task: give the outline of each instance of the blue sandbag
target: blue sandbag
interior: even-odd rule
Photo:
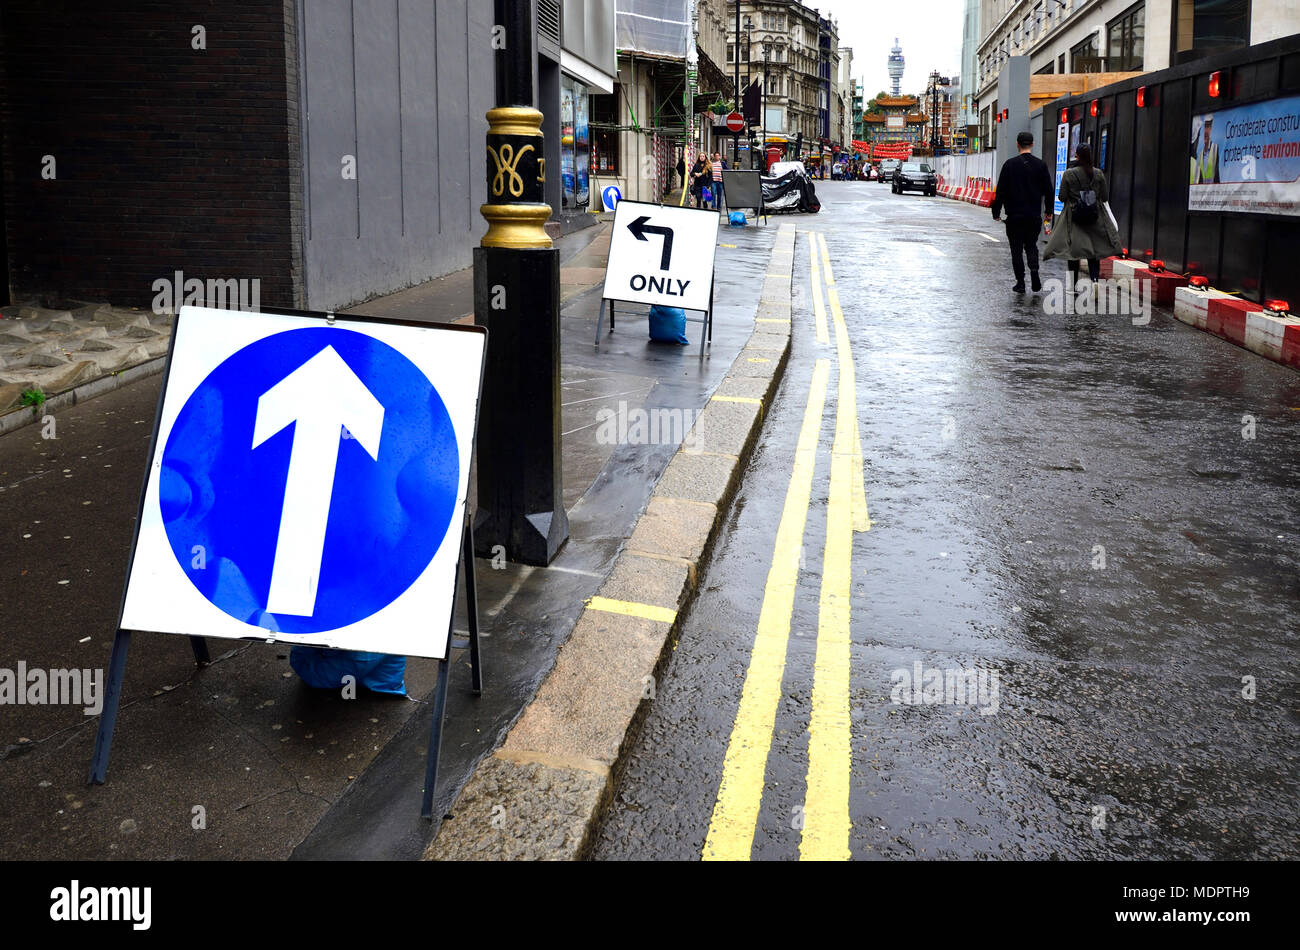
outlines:
[[[744,227],[747,223],[745,212],[741,211],[733,211],[729,213],[729,226],[736,227]]]
[[[653,305],[649,313],[649,337],[651,341],[687,344],[685,311],[681,308],[677,308]]]
[[[406,696],[404,677],[406,657],[386,654],[301,646],[293,646],[289,658],[291,667],[309,687],[324,689],[342,689],[344,676],[353,675],[356,684],[372,691]]]

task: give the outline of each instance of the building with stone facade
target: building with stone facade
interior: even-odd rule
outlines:
[[[837,23],[796,0],[740,0],[742,31],[737,45],[734,28],[728,56],[740,55],[742,67],[748,65],[751,75],[764,79],[765,101],[761,118],[769,145],[792,159],[797,145],[801,158],[845,144],[836,139],[832,100],[836,95],[841,62]]]
[[[851,75],[853,58],[852,47],[840,47],[839,52],[839,67],[832,96],[835,112],[832,123],[833,132],[831,141],[842,150],[848,150],[854,137],[855,105],[860,110],[860,99],[858,99],[857,86]]]
[[[997,103],[999,77],[1014,57],[1027,57],[1032,88],[1042,87],[1045,99],[1086,90],[1136,73],[1155,71],[1217,53],[1300,32],[1300,4],[1293,0],[1033,0],[979,0],[978,26],[981,38],[975,51],[974,72],[967,87],[973,89],[970,114],[977,119],[981,144],[986,149],[995,139],[996,114],[1010,104],[1017,113],[1025,111],[1022,103]],[[963,58],[963,71],[972,68]]]

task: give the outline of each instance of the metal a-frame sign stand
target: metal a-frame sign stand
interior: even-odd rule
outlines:
[[[455,584],[463,573],[469,635],[464,640],[454,639],[455,601],[459,590],[453,591],[445,656],[439,658],[420,816],[427,819],[433,818],[433,806],[446,710],[452,649],[467,649],[471,670],[471,693],[477,697],[483,692],[483,668],[481,654],[472,526],[472,517],[467,504],[461,527],[460,552]],[[130,575],[128,568],[106,678],[104,702],[99,720],[88,784],[97,785],[105,783],[132,631],[122,626]],[[154,463],[177,335],[174,324],[150,442],[148,465]],[[351,322],[394,324],[440,330],[486,333],[482,328],[449,324],[432,325],[416,321],[349,315],[345,318]],[[144,515],[149,480],[148,469],[141,490],[128,564],[134,564]],[[188,636],[197,666],[207,666],[211,661],[207,639],[201,636]],[[335,314],[266,307],[261,312],[296,316],[318,318],[326,325],[334,324]],[[471,456],[477,428],[477,406],[481,399],[482,371],[473,430],[471,437]],[[272,638],[267,643],[285,644],[284,638]]]
[[[708,259],[712,261],[716,250],[718,212],[712,210],[677,208],[656,203],[621,199],[616,206],[613,237],[607,259],[601,307],[596,320],[595,347],[600,345],[606,303],[610,332],[616,328],[616,314],[640,315],[640,311],[616,310],[615,303],[620,302],[649,306],[655,305],[672,306],[702,314],[699,318],[686,317],[686,321],[701,324],[701,357],[711,344],[716,276],[714,265],[707,270],[708,289],[707,304],[699,294],[692,292],[691,306],[673,301],[657,291],[656,280],[670,286],[674,281],[672,274],[681,273],[698,282],[704,274],[689,267],[691,257],[689,243],[686,253],[680,250],[685,235],[695,231],[708,231]],[[648,276],[650,272],[633,274],[631,283],[625,283],[610,273],[619,274],[625,269],[621,258],[636,256],[628,252],[616,252],[620,240],[625,241],[623,229],[631,234],[638,249],[643,247],[659,259],[658,274],[667,276]],[[634,209],[626,213],[639,216],[627,224],[619,209]],[[707,226],[693,223],[686,227],[685,221],[696,221],[705,216],[711,219]],[[625,297],[611,293],[610,287],[624,288]],[[664,215],[677,223],[670,227],[661,222]],[[680,293],[691,280],[677,280]],[[685,258],[689,262],[683,272],[681,261]],[[697,236],[695,248],[698,256],[700,249]],[[649,240],[651,235],[658,239],[657,245]],[[675,240],[679,249],[674,251]]]
[[[686,318],[688,322],[702,323],[701,338],[701,353],[705,350],[706,345],[711,346],[711,337],[713,321],[713,303],[714,291],[711,286],[708,311],[703,311],[704,316],[700,318]],[[626,315],[639,315],[637,311],[624,310],[616,311],[615,307],[616,299],[604,298],[601,304],[608,303],[608,311],[609,329],[612,333],[616,326],[615,314],[620,312]],[[599,315],[597,319],[595,346],[599,345],[602,333],[602,320]]]

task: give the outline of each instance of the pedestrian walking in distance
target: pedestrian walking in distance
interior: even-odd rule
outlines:
[[[690,191],[694,201],[694,205],[697,209],[705,207],[703,195],[704,189],[711,180],[711,169],[708,161],[702,152],[697,158],[690,172]]]
[[[1120,237],[1106,205],[1109,197],[1107,180],[1102,170],[1094,167],[1090,148],[1084,143],[1076,149],[1076,163],[1065,170],[1058,197],[1064,205],[1062,219],[1054,226],[1044,252],[1044,259],[1065,258],[1076,284],[1080,259],[1087,259],[1090,280],[1094,286],[1099,277],[1100,258],[1121,254]]]
[[[722,172],[727,167],[719,152],[714,152],[712,156],[712,184],[715,210],[721,211],[723,207],[723,200],[724,196]]]
[[[1050,219],[1053,197],[1053,185],[1046,164],[1032,153],[1033,135],[1026,130],[1017,135],[1018,155],[1007,160],[1001,168],[991,209],[994,220],[1002,220],[1002,211],[1007,212],[1005,225],[1011,251],[1013,272],[1016,281],[1012,291],[1025,292],[1025,258],[1027,258],[1032,290],[1037,293],[1042,287],[1039,272],[1038,241],[1044,220]]]

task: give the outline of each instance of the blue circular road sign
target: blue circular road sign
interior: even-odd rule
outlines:
[[[224,360],[190,395],[172,427],[162,456],[159,491],[162,520],[171,549],[190,581],[211,603],[239,621],[287,634],[330,631],[370,617],[400,597],[427,568],[448,532],[457,497],[460,463],[454,427],[442,399],[425,374],[397,349],[369,335],[337,326],[283,331],[251,343]]]

